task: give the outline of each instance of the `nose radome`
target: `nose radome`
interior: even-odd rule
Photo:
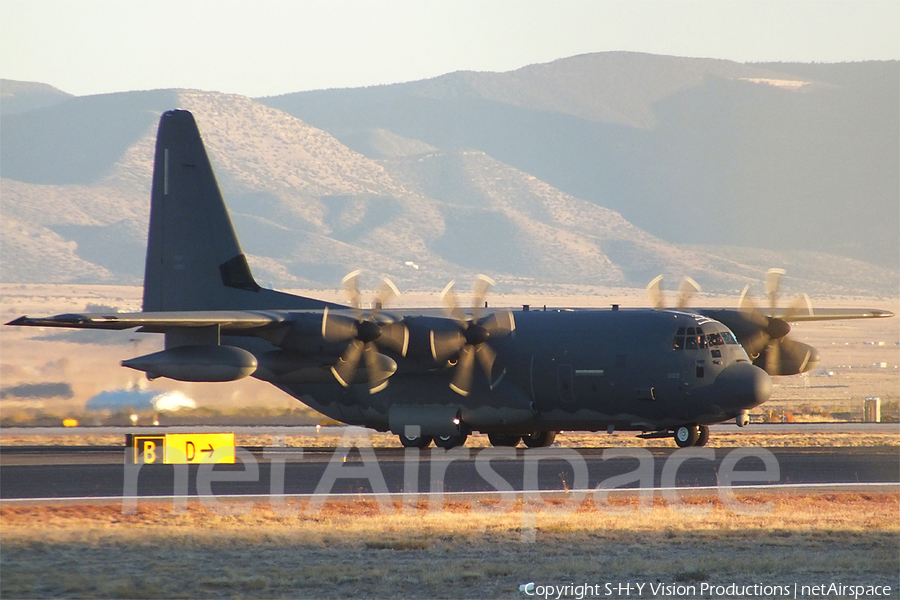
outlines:
[[[749,409],[764,403],[771,397],[773,390],[772,380],[766,371],[747,362],[739,362],[728,367],[718,375],[716,382],[721,401],[737,409]]]

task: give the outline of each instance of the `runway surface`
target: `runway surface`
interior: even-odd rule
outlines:
[[[534,450],[504,449],[506,455],[497,455],[497,449],[405,450],[400,448],[352,449],[247,448],[239,451],[237,465],[127,465],[124,447],[38,447],[16,446],[0,448],[0,499],[5,505],[30,500],[157,498],[204,495],[216,497],[331,494],[340,497],[359,497],[374,493],[438,493],[463,495],[502,491],[542,490],[549,493],[603,488],[654,488],[659,491],[676,488],[683,491],[711,489],[728,479],[727,472],[735,471],[729,481],[739,486],[759,486],[758,490],[843,490],[900,491],[900,450],[896,447],[659,449],[633,448],[613,450],[626,453],[617,457],[608,450],[556,448]]]

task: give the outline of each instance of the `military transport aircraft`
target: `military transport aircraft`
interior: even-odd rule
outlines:
[[[482,275],[476,280],[473,308],[467,315],[457,302],[450,283],[442,296],[446,310],[387,312],[384,307],[398,291],[385,280],[368,314],[362,308],[356,271],[343,280],[352,307],[260,288],[240,247],[192,113],[176,109],[161,115],[156,146],[142,312],[66,314],[44,318],[19,317],[8,325],[124,330],[133,328],[165,335],[165,350],[123,361],[121,365],[144,372],[149,378],[164,377],[182,381],[223,382],[250,376],[271,383],[320,412],[341,422],[396,433],[404,447],[462,446],[471,432],[486,432],[493,445],[550,446],[559,430],[642,432],[643,437],[673,437],[679,447],[706,444],[710,425],[734,418],[741,427],[749,422],[748,411],[766,401],[772,393],[771,375],[789,375],[813,369],[819,356],[810,346],[788,339],[789,321],[892,316],[886,311],[847,311],[826,316],[794,310],[780,317],[762,313],[746,298],[736,310],[688,310],[684,301],[674,310],[664,309],[657,279],[649,287],[658,299],[655,309],[558,310],[487,310],[484,298],[492,282]]]

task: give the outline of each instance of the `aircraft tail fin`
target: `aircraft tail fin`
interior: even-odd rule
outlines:
[[[150,221],[144,283],[143,311],[282,309],[322,308],[330,303],[260,288],[254,279],[236,235],[193,115],[189,111],[173,110],[162,114],[158,130],[152,186]]]

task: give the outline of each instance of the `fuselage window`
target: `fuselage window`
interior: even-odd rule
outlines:
[[[733,345],[738,345],[738,341],[736,339],[734,335],[731,331],[726,331],[721,334],[726,344]]]

